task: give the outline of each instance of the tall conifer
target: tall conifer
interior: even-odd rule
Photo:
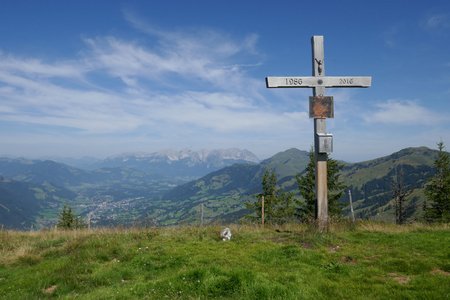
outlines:
[[[311,221],[315,218],[316,204],[315,181],[315,171],[316,167],[314,150],[311,148],[309,155],[309,161],[303,175],[297,175],[296,177],[298,186],[303,202],[299,202],[299,207],[296,214],[301,221]],[[328,207],[329,215],[335,217],[340,215],[342,209],[342,205],[339,201],[343,194],[346,186],[341,181],[339,172],[343,165],[337,161],[328,157],[327,164],[327,174],[328,196]]]
[[[442,141],[437,144],[439,152],[436,160],[434,164],[437,173],[434,176],[429,182],[425,189],[426,199],[424,206],[424,217],[427,222],[450,222],[450,154],[444,150],[445,147]]]

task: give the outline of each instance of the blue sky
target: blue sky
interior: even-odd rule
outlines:
[[[309,76],[311,72],[311,35],[324,35],[326,75],[373,76],[372,87],[365,89],[326,89],[335,98],[335,118],[327,121],[328,131],[334,135],[334,158],[350,161],[359,161],[385,155],[409,146],[427,146],[433,148],[440,139],[450,146],[450,1],[320,1],[192,1],[2,1],[0,10],[0,155],[35,157],[46,156],[107,156],[127,152],[151,152],[163,149],[245,148],[264,158],[292,147],[308,150],[313,142],[313,121],[308,118],[308,98],[313,92],[309,89],[266,89],[264,78],[268,76]]]

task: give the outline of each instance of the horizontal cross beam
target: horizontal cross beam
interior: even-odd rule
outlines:
[[[266,84],[267,88],[303,88],[326,87],[336,87],[334,88],[345,87],[349,88],[352,87],[365,88],[371,86],[372,77],[365,77],[357,76],[353,77],[347,76],[324,76],[302,77],[294,77],[290,76],[288,77],[266,77]]]

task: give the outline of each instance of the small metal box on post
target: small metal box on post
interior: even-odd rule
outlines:
[[[318,153],[323,154],[331,154],[333,151],[333,135],[329,133],[318,133],[316,136],[318,148]]]

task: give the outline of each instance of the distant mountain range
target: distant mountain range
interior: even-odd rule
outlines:
[[[96,164],[95,167],[128,167],[154,174],[172,177],[199,177],[227,166],[237,163],[256,163],[260,161],[251,151],[232,148],[234,149],[206,150],[195,151],[187,149],[179,151],[169,150],[147,154],[143,153],[139,154],[125,154],[108,158]]]
[[[396,176],[396,172],[401,172],[402,176],[402,180],[405,188],[410,191],[405,205],[406,213],[406,217],[409,221],[420,219],[423,207],[424,195],[424,186],[435,173],[434,164],[439,151],[423,147],[417,147],[415,148],[407,148],[387,156],[372,160],[353,164],[347,164],[342,171],[342,179],[349,188],[351,190],[356,216],[360,218],[367,218],[393,222],[395,210],[392,193],[392,180]],[[349,203],[348,192],[342,200],[345,204]],[[347,205],[343,212],[349,214],[349,206]]]
[[[58,157],[51,159],[78,168],[88,170],[93,170],[101,168],[114,168],[118,167],[133,168],[151,174],[160,176],[197,178],[224,167],[237,163],[259,163],[258,157],[250,151],[244,149],[230,148],[231,149],[200,150],[196,151],[188,149],[178,150],[166,150],[149,153],[127,153],[114,156],[103,159],[97,159],[90,157],[83,157],[78,159]]]
[[[222,167],[237,163],[253,163],[259,160],[253,153],[246,150],[234,149],[199,151],[184,150],[180,151],[167,151],[148,154],[126,154],[101,160],[83,159],[79,161],[84,165],[83,169],[50,160],[39,160],[0,158],[0,174],[1,178],[0,193],[0,223],[15,228],[27,228],[36,222],[42,226],[46,226],[57,217],[58,210],[65,202],[78,207],[82,214],[95,213],[98,223],[106,225],[115,222],[116,211],[120,212],[122,221],[131,215],[132,220],[145,211],[149,202],[160,198],[162,194],[175,186],[197,178]],[[54,207],[53,211],[46,211],[43,217],[42,213],[49,207]],[[130,214],[126,209],[127,207],[136,211]],[[77,160],[64,159],[76,164]]]
[[[197,180],[178,186],[164,195],[165,198],[177,201],[181,201],[190,198],[196,198],[208,196],[220,197],[220,196],[237,193],[247,195],[258,193],[261,187],[261,181],[263,173],[267,169],[273,169],[276,173],[281,182],[292,179],[295,175],[304,170],[308,162],[309,157],[308,152],[295,149],[289,149],[261,162],[260,164],[236,164],[211,173]]]
[[[146,225],[195,224],[199,222],[201,206],[203,210],[205,222],[236,222],[246,213],[244,202],[255,200],[255,195],[261,192],[261,179],[265,169],[274,169],[277,175],[279,187],[298,194],[295,176],[303,172],[308,162],[308,152],[295,149],[289,149],[261,162],[250,151],[234,149],[207,151],[168,151],[149,154],[132,154],[122,155],[95,162],[89,169],[82,169],[48,160],[35,160],[0,158],[0,223],[9,228],[27,229],[31,226],[40,227],[54,224],[62,205],[68,203],[80,214],[89,218],[94,226],[113,225]],[[385,157],[359,163],[345,163],[340,176],[351,192],[357,217],[393,221],[392,180],[399,168],[403,169],[405,187],[411,191],[406,204],[407,216],[409,220],[419,219],[424,198],[423,187],[434,173],[433,163],[437,156],[437,151],[420,147],[404,149]],[[347,190],[342,200],[345,214],[349,214]]]
[[[210,221],[234,221],[249,212],[245,210],[243,203],[247,201],[255,201],[254,195],[261,192],[261,178],[265,169],[274,169],[277,175],[279,186],[288,191],[298,193],[298,189],[295,176],[303,172],[308,162],[308,152],[291,149],[284,152],[279,153],[257,165],[235,165],[221,169],[197,180],[177,187],[165,194],[164,197],[178,204],[179,213],[174,213],[176,221],[189,223],[198,220],[198,213],[201,203]],[[341,173],[341,178],[348,188],[342,200],[345,214],[349,214],[349,201],[348,190],[351,190],[356,217],[394,221],[394,207],[392,199],[392,183],[396,170],[402,169],[405,188],[411,191],[406,202],[406,212],[408,220],[413,220],[420,217],[424,198],[423,187],[434,173],[433,163],[437,156],[437,151],[422,147],[408,148],[384,157],[359,163],[345,163]],[[169,213],[164,221],[171,224],[174,220]]]

